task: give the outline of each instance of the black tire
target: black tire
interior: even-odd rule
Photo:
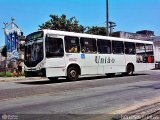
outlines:
[[[53,81],[57,81],[58,79],[58,77],[48,77],[49,80]]]
[[[127,75],[132,76],[134,71],[134,66],[132,65],[127,65]]]
[[[73,67],[69,67],[67,71],[67,80],[72,81],[76,81],[77,80],[79,76],[79,72],[78,72],[77,68]]]
[[[115,73],[106,73],[106,76],[109,77],[114,77],[115,75]]]

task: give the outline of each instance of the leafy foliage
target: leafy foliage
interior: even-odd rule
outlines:
[[[14,75],[10,72],[0,72],[0,77],[12,77]]]
[[[75,17],[72,17],[68,19],[67,20],[66,15],[62,14],[64,15],[61,15],[60,17],[56,15],[50,15],[50,17],[51,19],[39,26],[41,30],[42,29],[46,29],[59,30],[73,32],[85,33],[84,32],[86,28],[84,26],[80,25],[79,24]]]
[[[12,77],[12,73],[10,72],[6,72],[6,77]]]
[[[64,15],[59,16],[55,15],[50,15],[50,17],[51,19],[41,25],[39,25],[40,29],[44,29],[59,30],[73,32],[84,33],[98,35],[106,35],[106,28],[104,27],[92,26],[94,27],[84,27],[83,25],[79,25],[79,21],[76,21],[78,20],[74,17],[70,17],[72,18],[67,19],[66,15],[62,14]]]
[[[88,34],[101,35],[105,36],[106,34],[106,28],[104,27],[92,26],[93,27],[88,27],[88,30],[85,32]]]
[[[0,72],[0,77],[5,77],[6,73],[4,72]]]

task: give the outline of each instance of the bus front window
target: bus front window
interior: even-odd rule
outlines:
[[[34,67],[40,62],[43,60],[43,55],[44,57],[43,52],[43,42],[42,38],[33,38],[35,39],[27,39],[27,40],[25,44],[25,62],[26,66],[30,67]],[[35,35],[34,33],[32,36],[31,38],[33,37],[33,35]]]

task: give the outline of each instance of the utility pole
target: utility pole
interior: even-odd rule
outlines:
[[[109,20],[109,5],[108,0],[106,0],[106,35],[109,36],[109,30],[108,32],[109,28],[109,24],[108,26]]]
[[[115,22],[110,21],[107,23],[109,23],[110,35],[111,37],[114,27],[116,27],[117,26]]]

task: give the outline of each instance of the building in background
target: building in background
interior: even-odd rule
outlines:
[[[117,37],[131,39],[135,39],[144,40],[151,41],[152,39],[152,37],[156,36],[154,35],[154,31],[144,30],[140,31],[135,32],[137,33],[126,32],[120,31],[112,33],[113,38],[114,37]]]

